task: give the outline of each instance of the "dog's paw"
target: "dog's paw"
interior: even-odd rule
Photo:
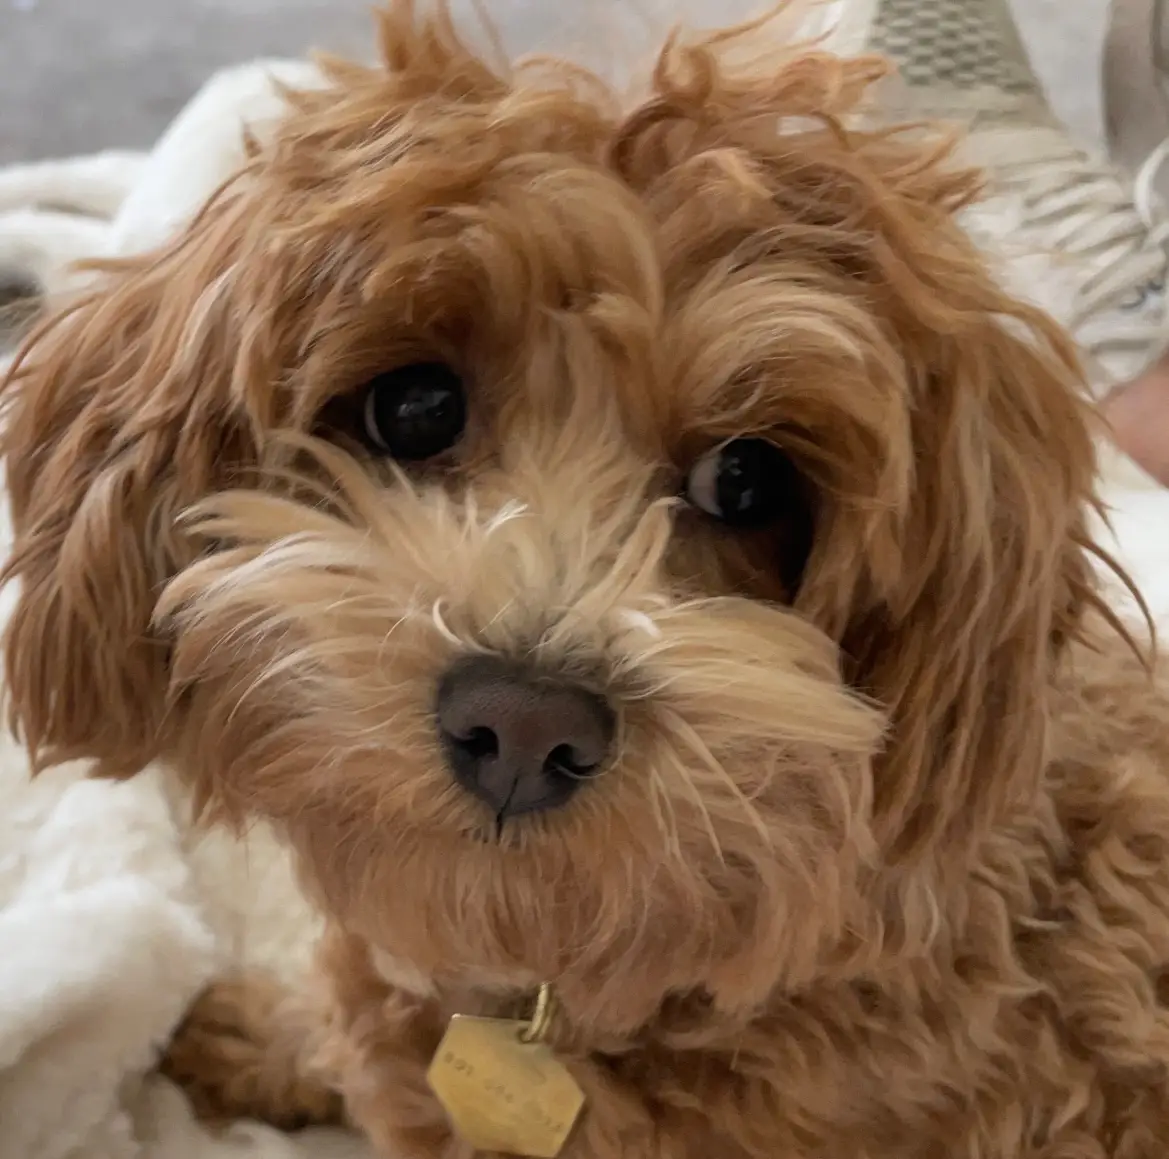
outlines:
[[[243,1119],[258,1120],[289,1131],[316,1125],[339,1125],[345,1120],[342,1097],[313,1065],[313,1029],[297,996],[268,975],[252,973],[218,981],[200,995],[177,1030],[160,1064],[160,1072],[184,1090],[200,1118],[216,1125]]]

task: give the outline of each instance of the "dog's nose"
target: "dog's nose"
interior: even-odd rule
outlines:
[[[496,658],[478,657],[459,662],[441,681],[437,702],[437,717],[449,767],[458,783],[485,802],[501,818],[558,807],[568,801],[583,780],[596,773],[608,755],[614,736],[615,715],[603,698],[573,683],[542,676],[518,664]]]

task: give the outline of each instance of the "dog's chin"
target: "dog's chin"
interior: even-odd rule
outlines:
[[[461,836],[475,845],[494,847],[502,852],[519,848],[522,840],[520,829],[522,819],[496,819],[474,825],[462,831]]]
[[[750,1010],[778,985],[798,986],[817,974],[824,951],[850,922],[859,848],[847,839],[831,848],[822,829],[809,844],[807,825],[793,831],[774,816],[771,829],[756,832],[744,823],[723,834],[721,846],[688,827],[680,805],[681,849],[668,851],[652,811],[609,807],[607,785],[589,785],[565,809],[510,818],[499,826],[487,807],[456,798],[460,821],[443,828],[419,825],[405,813],[359,827],[354,814],[333,816],[329,803],[304,812],[305,823],[286,822],[308,886],[336,925],[369,946],[386,981],[419,996],[438,995],[453,1009],[485,1013],[531,997],[542,983],[554,984],[568,1017],[597,1041],[623,1041],[653,1020],[672,996],[695,995],[720,1007]],[[789,814],[800,807],[794,793],[787,797]]]

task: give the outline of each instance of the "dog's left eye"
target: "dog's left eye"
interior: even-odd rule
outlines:
[[[364,387],[361,403],[363,435],[371,448],[400,461],[421,461],[432,458],[451,448],[461,438],[466,422],[466,402],[464,386],[458,374],[446,363],[430,361],[408,364],[377,376]]]
[[[759,438],[740,438],[726,442],[707,453],[694,464],[685,481],[685,496],[694,506],[725,523],[737,527],[760,527],[777,520],[797,502],[802,502],[802,478],[790,458],[774,444]]]

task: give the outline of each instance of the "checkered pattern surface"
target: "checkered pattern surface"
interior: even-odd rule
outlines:
[[[991,87],[1003,93],[1036,93],[1039,89],[1004,0],[881,0],[869,47],[894,59],[904,80],[913,87],[944,86],[961,89]]]

